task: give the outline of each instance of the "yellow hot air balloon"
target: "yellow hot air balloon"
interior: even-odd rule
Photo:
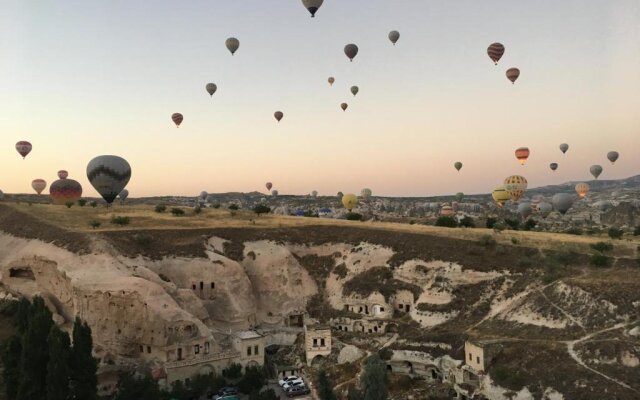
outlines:
[[[586,196],[590,189],[589,185],[586,183],[578,183],[575,187],[575,189],[578,194],[581,198],[584,198]]]
[[[354,194],[346,194],[342,196],[342,203],[347,210],[350,211],[357,206],[358,202],[357,196]]]
[[[496,187],[492,193],[492,197],[499,207],[503,207],[504,203],[510,199],[510,195],[509,194],[506,190],[504,186],[500,186]]]
[[[522,197],[526,190],[528,185],[527,180],[523,177],[518,175],[514,175],[506,178],[504,182],[504,188],[508,193],[512,201],[518,201]]]

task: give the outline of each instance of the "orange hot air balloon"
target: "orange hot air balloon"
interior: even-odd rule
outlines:
[[[586,183],[578,183],[575,187],[576,192],[577,192],[580,197],[580,198],[584,198],[586,196],[590,189],[589,185]]]
[[[516,148],[515,154],[516,158],[517,158],[521,165],[524,165],[528,158],[530,154],[530,150],[526,147],[522,147],[517,149]]]

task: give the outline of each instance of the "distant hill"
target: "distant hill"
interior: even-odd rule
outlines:
[[[640,189],[640,175],[639,175],[617,180],[600,180],[578,181],[572,181],[557,185],[549,185],[536,188],[530,188],[527,192],[530,194],[552,194],[569,191],[572,192],[576,184],[580,182],[586,182],[590,187],[591,191],[600,191],[605,190],[612,191],[624,189]]]

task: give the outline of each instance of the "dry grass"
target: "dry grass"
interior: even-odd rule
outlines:
[[[423,225],[414,225],[384,222],[359,222],[329,219],[265,215],[259,217],[250,211],[236,211],[233,216],[231,210],[219,209],[203,209],[200,214],[195,214],[191,208],[183,208],[186,215],[179,217],[173,216],[168,210],[163,213],[156,213],[152,206],[141,205],[133,206],[124,206],[116,205],[111,208],[73,207],[69,209],[65,207],[40,204],[6,204],[15,209],[64,229],[80,232],[92,232],[147,229],[187,229],[210,228],[279,228],[313,226],[355,226],[363,228],[432,235],[474,241],[478,241],[484,236],[489,235],[495,239],[498,244],[512,246],[512,238],[517,238],[519,246],[553,250],[574,251],[580,253],[592,253],[589,245],[603,240],[603,238],[555,233],[520,231],[505,231],[497,234],[493,230],[481,228],[447,228]],[[640,239],[632,239],[611,241],[615,248],[608,254],[617,257],[637,258]],[[112,216],[130,216],[131,224],[124,227],[119,227],[110,223]],[[102,225],[96,229],[91,229],[90,221],[99,221]]]

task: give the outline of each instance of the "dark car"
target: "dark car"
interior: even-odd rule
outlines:
[[[309,394],[310,393],[310,389],[305,385],[300,385],[298,386],[292,387],[291,389],[286,392],[286,395],[291,398],[292,397]]]

